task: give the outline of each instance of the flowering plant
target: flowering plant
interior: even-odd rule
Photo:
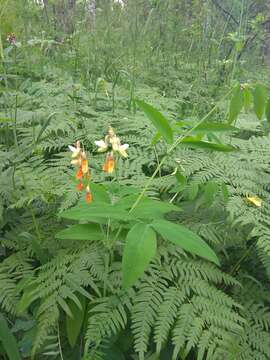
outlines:
[[[85,189],[86,193],[85,198],[87,204],[91,203],[90,207],[82,203],[62,213],[60,217],[79,222],[56,234],[59,239],[102,241],[108,250],[112,260],[115,255],[122,257],[122,284],[124,288],[131,286],[141,277],[156,253],[158,237],[173,243],[194,254],[198,255],[218,264],[218,259],[212,249],[196,234],[179,224],[173,223],[166,219],[166,214],[180,211],[179,207],[167,202],[158,201],[146,197],[145,193],[128,186],[119,185],[116,190],[114,182],[106,186],[91,183],[93,194],[90,190],[90,173],[87,156],[85,151],[78,140],[75,146],[68,146],[72,153],[71,164],[77,167],[75,176],[78,181],[77,188],[80,192]],[[127,151],[129,144],[121,144],[121,140],[116,134],[113,128],[110,126],[104,139],[95,141],[100,153],[106,152],[106,158],[102,168],[106,173],[113,173],[117,164],[116,159],[118,155],[124,158],[128,156]],[[171,135],[166,134],[168,127],[167,123],[165,130],[160,126],[161,131],[171,142]],[[126,241],[122,244],[124,236]]]

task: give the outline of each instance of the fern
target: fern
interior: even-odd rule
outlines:
[[[166,274],[162,274],[159,270],[155,270],[150,278],[143,282],[139,290],[138,294],[134,300],[134,307],[132,311],[132,329],[134,336],[134,346],[135,350],[139,355],[139,359],[144,359],[144,354],[147,350],[150,336],[151,332],[156,320],[157,312],[161,304],[163,299],[163,295],[168,285],[167,278]]]
[[[160,353],[161,349],[164,345],[164,343],[167,339],[170,331],[174,323],[175,319],[177,315],[177,312],[180,306],[184,301],[186,293],[175,287],[169,287],[163,296],[164,299],[160,307],[157,312],[157,316],[155,324],[154,333],[154,340],[156,344],[157,348],[157,353]]]
[[[0,297],[0,305],[2,309],[9,313],[13,315],[16,313],[16,307],[20,298],[19,293],[17,288],[17,284],[25,277],[30,276],[33,270],[31,260],[26,257],[21,253],[15,253],[3,261],[0,266],[0,284],[1,288]]]

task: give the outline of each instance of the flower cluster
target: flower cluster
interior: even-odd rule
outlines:
[[[76,178],[79,181],[76,187],[78,191],[82,191],[85,187],[86,193],[85,199],[87,203],[91,203],[92,201],[92,195],[90,189],[90,172],[88,162],[85,151],[81,148],[80,141],[77,141],[76,146],[77,147],[71,146],[69,146],[69,150],[70,149],[72,153],[72,157],[71,164],[77,167]]]
[[[16,37],[14,33],[11,33],[7,34],[7,39],[6,37],[7,42],[8,42],[12,45],[16,45]]]
[[[129,146],[128,144],[121,144],[120,138],[116,136],[116,135],[113,128],[109,126],[108,132],[104,139],[104,140],[95,141],[95,143],[98,147],[98,152],[107,152],[107,154],[105,162],[103,166],[103,171],[108,172],[106,173],[111,173],[114,171],[115,165],[115,159],[114,154],[119,153],[124,159],[128,156],[126,151]]]
[[[117,153],[125,159],[128,155],[126,151],[129,146],[128,144],[121,144],[120,138],[116,136],[116,135],[112,127],[109,127],[107,134],[103,140],[95,141],[95,143],[98,147],[98,152],[107,152],[106,158],[105,162],[103,166],[103,171],[108,173],[112,173],[114,171],[116,163],[114,155]],[[76,187],[78,191],[86,190],[86,196],[85,198],[87,203],[92,203],[92,195],[90,189],[90,172],[87,157],[85,151],[81,147],[80,141],[77,141],[75,146],[69,146],[69,148],[72,153],[72,157],[71,164],[77,167],[76,178],[79,181]]]

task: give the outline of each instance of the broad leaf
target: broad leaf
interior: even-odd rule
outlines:
[[[181,225],[170,222],[166,220],[160,220],[152,222],[152,227],[165,239],[179,246],[185,250],[189,252],[211,261],[219,265],[219,261],[214,251],[209,247],[207,243],[202,240],[197,234],[191,231],[185,227]]]
[[[89,240],[91,241],[100,240],[104,237],[100,227],[98,224],[90,223],[92,224],[78,224],[71,226],[70,227],[59,232],[54,236],[59,239],[80,240]]]
[[[265,114],[266,116],[267,121],[270,122],[270,99],[268,99],[266,106]]]
[[[148,265],[155,255],[157,246],[156,235],[152,228],[148,225],[139,223],[134,225],[128,233],[124,250],[122,263],[123,283],[123,287],[127,288],[133,285],[143,274]]]
[[[9,328],[6,320],[2,314],[0,314],[0,342],[2,345],[7,355],[10,360],[20,360],[21,358],[19,352],[18,346],[16,340],[16,339]]]
[[[81,330],[84,318],[86,305],[85,297],[81,296],[79,296],[80,304],[81,304],[81,308],[79,308],[77,304],[75,302],[71,301],[68,302],[69,307],[73,317],[71,317],[67,315],[66,318],[66,328],[68,340],[71,347],[74,347]]]
[[[136,219],[149,219],[162,218],[165,214],[173,211],[178,212],[183,211],[179,207],[173,204],[167,202],[155,200],[147,197],[143,197],[136,207],[135,207],[131,213],[131,216]],[[123,198],[119,200],[118,205],[125,209],[130,210],[132,206],[137,199],[139,194],[134,195],[130,195]]]
[[[174,205],[167,202],[163,202],[154,200],[147,199],[147,201],[143,201],[139,203],[131,213],[134,218],[139,219],[150,219],[163,218],[165,214],[173,211],[178,212],[182,211],[180,208]]]
[[[94,204],[89,205],[80,205],[73,208],[65,211],[59,215],[64,218],[73,220],[90,221],[94,221],[99,218],[112,219],[119,220],[128,221],[131,217],[128,212],[118,206],[104,203],[105,204]]]
[[[264,114],[266,105],[267,97],[266,89],[264,85],[258,84],[257,86],[256,84],[254,91],[253,90],[254,106],[254,110],[256,115],[259,120],[261,120]]]
[[[188,137],[188,138],[183,139],[180,144],[181,146],[186,147],[195,148],[199,148],[209,150],[224,152],[229,152],[237,150],[233,147],[234,146],[228,145],[215,143],[204,141],[196,140],[196,139],[192,137]]]
[[[193,133],[206,133],[219,132],[225,132],[238,131],[239,129],[235,127],[228,124],[220,123],[214,123],[208,122],[210,123],[203,122],[203,123],[196,127],[192,132]]]
[[[156,128],[160,134],[165,140],[167,143],[171,144],[173,141],[173,131],[167,119],[156,109],[150,105],[144,102],[145,101],[136,100],[136,102],[139,106],[142,111],[143,111],[153,124]]]
[[[229,116],[228,121],[230,125],[237,117],[241,111],[243,107],[244,100],[243,97],[243,93],[241,89],[240,84],[238,84],[233,90],[231,101],[230,100]]]

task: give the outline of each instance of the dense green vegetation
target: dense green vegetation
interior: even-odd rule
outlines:
[[[0,0],[0,333],[0,359],[121,360],[264,360],[270,359],[270,185],[270,90],[269,85],[270,43],[269,39],[270,2],[263,0],[118,0]]]

